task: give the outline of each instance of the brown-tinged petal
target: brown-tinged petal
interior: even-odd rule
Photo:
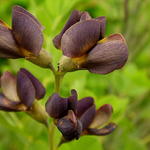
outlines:
[[[100,35],[100,22],[93,19],[94,20],[87,20],[79,22],[75,24],[71,27],[63,34],[61,42],[61,48],[63,52],[64,55],[70,57],[79,57],[83,55],[88,51],[96,44],[99,39]]]
[[[69,110],[73,110],[76,115],[77,101],[77,94],[76,90],[72,89],[74,90],[71,90],[71,95],[68,99],[68,108]]]
[[[18,101],[10,100],[4,96],[4,95],[0,93],[0,110],[9,111],[25,111],[27,108],[22,104]]]
[[[106,74],[111,72],[117,69],[118,69],[122,68],[125,64],[128,58],[128,48],[124,38],[120,34],[116,34],[114,35],[113,35],[100,41],[89,53],[86,61],[87,62],[82,65],[83,68],[87,68],[90,72],[95,73],[102,74]]]
[[[80,118],[81,124],[82,124],[83,130],[89,127],[89,126],[92,122],[94,118],[96,112],[95,105],[92,105],[91,107],[84,112]]]
[[[31,81],[35,89],[36,94],[36,98],[39,99],[43,98],[45,94],[45,89],[43,85],[41,83],[36,77],[35,79],[35,75],[34,77],[30,72],[23,68],[21,68],[20,71],[26,74]]]
[[[81,16],[80,21],[82,21],[92,19],[92,18],[88,12],[83,12]]]
[[[96,20],[98,20],[101,24],[100,28],[100,32],[101,34],[100,35],[100,39],[104,38],[105,34],[106,24],[106,17],[104,16],[100,16],[102,17],[97,17]]]
[[[13,8],[12,26],[13,34],[18,44],[24,49],[25,49],[30,52],[37,56],[39,53],[42,47],[43,41],[43,36],[41,31],[41,27],[36,19],[36,22],[34,17],[31,17],[32,15],[24,9],[23,9],[20,7],[16,6],[14,7]]]
[[[17,92],[21,102],[28,107],[31,107],[35,99],[35,89],[30,79],[26,74],[20,71],[19,71],[17,75]]]
[[[12,7],[14,8],[12,9],[15,9],[15,11],[21,12],[26,15],[30,17],[32,17],[30,18],[34,20],[32,21],[36,21],[35,22],[42,31],[44,28],[36,18],[30,13],[22,7],[17,5]]]
[[[110,123],[104,127],[100,129],[95,129],[91,128],[87,129],[87,134],[90,135],[95,135],[102,136],[107,135],[111,133],[116,129],[117,125],[114,123]]]
[[[14,39],[12,35],[12,31],[5,26],[7,25],[3,25],[1,22],[0,27],[0,58],[15,58],[13,59],[17,58],[22,57],[19,52],[19,50]]]
[[[94,99],[91,97],[86,97],[78,101],[77,106],[77,117],[81,117],[82,114],[90,107],[94,104]]]
[[[10,72],[7,72],[3,73],[3,74],[0,79],[1,84],[1,88],[3,93],[5,96],[6,97],[9,99],[11,99],[15,101],[19,101],[18,95],[17,94],[16,81],[16,77],[12,74]]]
[[[71,15],[68,20],[61,32],[53,39],[53,42],[56,48],[59,49],[60,49],[61,45],[61,39],[66,30],[68,29],[74,24],[80,21],[81,13],[80,11],[74,10],[71,14]]]
[[[113,110],[111,105],[110,104],[106,104],[102,106],[97,110],[97,111],[94,119],[91,125],[90,124],[90,128],[98,128],[104,124],[108,121],[109,121],[110,118],[112,114]]]
[[[48,100],[46,104],[46,110],[49,115],[54,118],[60,118],[66,115],[67,115],[68,111],[68,100],[67,98],[63,98],[61,97],[57,94],[53,94]]]
[[[69,141],[75,139],[75,138],[77,139],[79,138],[82,131],[82,123],[81,125],[80,121],[78,121],[73,111],[71,110],[69,110],[68,115],[58,120],[57,124],[56,124],[58,128],[61,132],[65,139],[65,140]]]

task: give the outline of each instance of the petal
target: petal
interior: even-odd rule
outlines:
[[[88,12],[83,12],[81,16],[80,21],[82,21],[92,19],[92,18]]]
[[[69,110],[68,115],[58,120],[57,124],[56,124],[58,128],[61,132],[65,139],[65,140],[69,141],[74,139],[78,139],[79,138],[82,131],[82,123],[81,125],[80,121],[78,121],[73,111],[71,110]]]
[[[89,52],[86,62],[82,66],[83,68],[87,68],[90,72],[95,73],[102,74],[106,74],[111,72],[117,69],[118,69],[122,68],[125,64],[128,58],[128,48],[124,38],[120,34],[116,34],[114,35],[109,37],[102,40]]]
[[[92,122],[94,118],[96,112],[95,105],[92,105],[89,109],[84,112],[80,119],[80,120],[82,124],[83,130],[89,127],[89,126]]]
[[[113,110],[111,105],[107,104],[106,104],[102,106],[97,110],[97,111],[94,119],[91,125],[90,124],[90,128],[98,128],[102,125],[106,123],[110,118],[112,114]]]
[[[53,42],[56,48],[59,49],[61,46],[61,39],[66,30],[68,29],[74,24],[80,21],[81,13],[80,11],[74,10],[71,14],[71,15],[68,20],[61,32],[53,39]]]
[[[13,101],[8,99],[2,94],[0,92],[0,110],[9,111],[25,111],[27,109],[24,105],[20,104],[20,102]]]
[[[35,79],[35,75],[34,77],[30,72],[25,69],[21,68],[20,71],[24,73],[24,75],[25,73],[27,77],[28,75],[28,77],[31,81],[35,89],[36,98],[39,99],[43,98],[45,94],[45,89],[43,85],[41,83],[36,77]]]
[[[68,113],[68,99],[60,97],[58,94],[53,94],[48,100],[46,104],[46,110],[49,115],[54,118],[60,118],[64,116]]]
[[[21,7],[18,5],[15,6],[13,6],[13,10],[14,8],[16,12],[17,11],[26,15],[30,17],[32,17],[30,18],[34,20],[32,21],[36,21],[35,22],[42,31],[44,28],[40,23],[32,14],[27,11],[22,7]]]
[[[106,25],[106,17],[105,16],[101,16],[101,17],[96,18],[96,20],[100,21],[101,25],[100,28],[101,35],[100,33],[100,39],[104,38]]]
[[[109,123],[109,124],[104,127],[105,128],[97,129],[91,129],[93,128],[87,129],[87,134],[90,135],[95,135],[102,136],[107,135],[111,133],[116,129],[117,125],[114,123]]]
[[[77,103],[77,94],[76,90],[71,90],[71,95],[68,99],[68,108],[69,110],[73,110],[74,112],[75,113],[76,113]]]
[[[5,96],[6,97],[9,99],[11,99],[15,101],[19,101],[18,94],[17,96],[16,81],[16,77],[9,72],[5,72],[5,74],[4,72],[0,79],[1,85],[1,86],[3,93]]]
[[[77,107],[77,116],[80,117],[81,117],[82,114],[90,107],[94,104],[94,99],[91,97],[86,97],[84,98],[79,101],[78,100]]]
[[[17,58],[21,57],[20,52],[19,54],[19,50],[14,39],[13,40],[12,31],[5,26],[7,25],[3,25],[1,22],[0,24],[0,58]]]
[[[61,44],[61,48],[63,52],[64,55],[70,57],[79,57],[83,55],[88,51],[96,44],[99,39],[100,35],[100,22],[99,22],[95,20],[86,20],[75,24],[64,33],[62,37]]]
[[[35,89],[31,81],[26,74],[20,71],[19,71],[17,75],[17,92],[20,99],[22,103],[26,105],[27,107],[31,107],[35,99]]]
[[[21,47],[32,53],[37,56],[39,53],[42,47],[43,41],[43,36],[41,31],[41,27],[38,22],[31,14],[29,16],[29,12],[28,12],[24,9],[20,7],[16,6],[14,7],[13,8],[13,15],[12,24],[13,34],[17,42],[20,46]]]

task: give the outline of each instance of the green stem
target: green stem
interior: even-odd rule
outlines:
[[[54,123],[52,120],[52,124],[51,122],[50,126],[48,126],[48,132],[49,136],[48,134],[49,138],[49,149],[52,150],[57,150],[58,148],[58,147],[55,142],[55,130],[56,128]],[[55,91],[56,93],[60,93],[60,88],[63,78],[65,74],[66,73],[57,72],[51,65],[51,70],[52,70],[55,77]]]
[[[55,75],[55,91],[56,93],[60,93],[60,88],[62,80],[63,80],[64,74],[61,74],[57,72]]]
[[[57,148],[55,145],[55,126],[53,122],[52,122],[50,126],[49,125],[48,130],[49,144],[49,150],[56,150]]]

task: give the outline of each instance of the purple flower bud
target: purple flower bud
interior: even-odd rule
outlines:
[[[57,36],[55,37],[54,44],[62,50],[65,57],[62,58],[60,62],[60,70],[66,72],[73,71],[81,69],[86,69],[93,73],[104,74],[106,74],[118,69],[122,68],[126,62],[128,58],[128,48],[124,38],[121,34],[114,34],[104,39],[106,23],[106,19],[104,16],[98,17],[94,19],[86,12],[79,13],[75,12],[79,15],[75,17],[81,20],[77,21],[76,21],[72,24],[71,24]]]
[[[12,29],[1,20],[0,21],[0,40],[1,38],[0,45],[0,58],[17,58],[34,56],[38,56],[42,48],[43,41],[43,37],[42,32],[43,28],[36,18],[31,14],[23,8],[19,6],[14,6],[12,12]]]
[[[79,138],[82,131],[82,123],[81,125],[80,121],[78,121],[73,111],[71,109],[68,113],[68,115],[58,120],[57,125],[58,129],[60,130],[66,140],[71,141],[69,140],[77,139]]]
[[[17,73],[17,77],[8,72],[3,73],[3,74],[0,79],[0,86],[2,90],[1,98],[0,99],[1,101],[0,106],[0,110],[13,111],[24,111],[32,107],[34,101],[37,96],[39,97],[37,98],[42,98],[42,97],[45,92],[43,93],[44,90],[42,89],[44,88],[41,84],[31,73],[24,69],[22,69]],[[40,92],[37,94],[36,96],[36,92]]]
[[[45,93],[45,88],[44,87],[38,79],[33,76],[30,72],[25,69],[21,68],[23,69],[20,69],[20,71],[27,75],[29,79],[30,79],[35,89],[35,94],[37,95],[35,95],[37,99],[40,99],[44,97]]]
[[[71,96],[67,98],[63,98],[58,95],[59,94],[53,94],[49,99],[46,104],[46,110],[47,112],[51,117],[55,118],[55,124],[62,134],[65,140],[68,141],[75,139],[77,139],[82,135],[106,135],[111,133],[116,127],[115,123],[110,123],[106,126],[103,128],[99,128],[108,122],[112,114],[113,109],[111,105],[107,104],[106,104],[102,106],[96,111],[96,110],[93,97],[86,97],[78,101],[77,100],[77,94],[76,90],[72,90],[71,92]]]
[[[42,30],[42,26],[40,24],[36,19],[35,17],[31,15],[31,14],[21,7],[19,6],[15,6],[13,7],[12,16],[12,28],[13,34],[16,40],[19,45],[19,46],[28,51],[32,53],[36,56],[38,55],[42,47],[43,41],[43,36],[41,30]]]
[[[46,110],[49,115],[54,118],[60,118],[65,116],[66,114],[67,116],[68,110],[68,100],[67,98],[63,98],[61,97],[57,94],[53,94],[48,100],[46,104]]]
[[[28,107],[31,107],[35,99],[35,89],[31,81],[26,74],[21,71],[19,71],[17,75],[17,91],[19,98],[23,104],[24,104]]]

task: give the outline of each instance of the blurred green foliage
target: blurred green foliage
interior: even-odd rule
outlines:
[[[68,96],[70,89],[74,88],[77,89],[80,98],[86,96],[93,96],[96,100],[97,107],[105,103],[113,104],[114,112],[112,120],[118,124],[118,127],[113,134],[105,137],[98,137],[86,136],[77,141],[62,145],[60,150],[82,150],[86,147],[86,150],[150,150],[150,144],[150,76],[150,27],[149,23],[150,17],[150,0],[106,0],[108,1],[100,0],[0,0],[0,18],[7,22],[9,24],[11,24],[11,10],[12,6],[17,4],[22,6],[36,16],[45,27],[44,33],[45,39],[44,48],[51,52],[54,58],[55,67],[61,55],[61,52],[55,49],[52,43],[52,38],[60,31],[69,15],[73,9],[86,10],[94,17],[106,15],[107,19],[107,30],[106,35],[118,32],[122,33],[126,37],[129,48],[129,54],[130,56],[127,65],[120,71],[116,71],[108,75],[101,75],[91,74],[86,71],[79,71],[72,73],[68,73],[65,78],[62,87],[62,96]],[[47,131],[44,127],[22,113],[12,113],[0,112],[0,150],[44,150],[48,149]],[[54,80],[52,74],[49,70],[42,69],[24,60],[8,60],[0,59],[0,74],[5,71],[8,70],[16,73],[20,67],[25,67],[41,80],[47,89],[47,94],[42,102],[44,106],[47,98],[53,93]]]

